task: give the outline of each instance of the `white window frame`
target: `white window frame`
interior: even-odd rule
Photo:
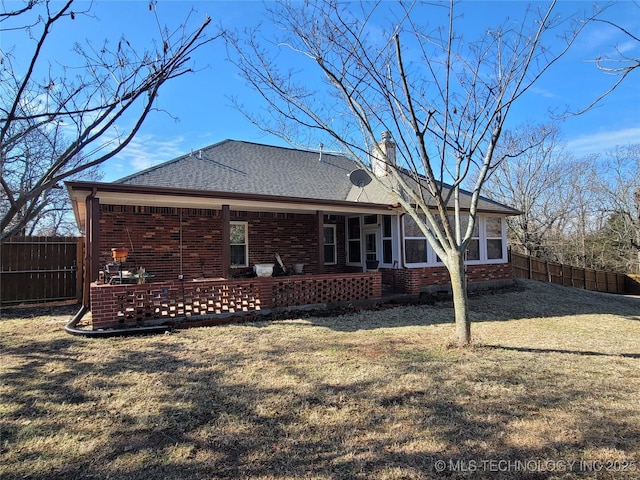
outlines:
[[[328,261],[325,257],[324,265],[337,265],[337,230],[335,224],[323,224],[323,248],[330,245],[333,247],[333,261]],[[326,243],[326,239],[324,233],[324,229],[330,228],[333,232],[333,244]]]
[[[478,243],[478,259],[467,260],[468,253],[465,251],[465,264],[484,264],[483,258],[486,258],[486,249],[482,250],[484,245],[483,238],[484,226],[483,217],[477,216],[474,227],[474,232],[472,232],[472,236],[469,241],[469,243],[475,239]],[[461,214],[461,226],[462,230],[461,235],[465,234],[468,223],[469,215],[467,214]]]
[[[345,264],[351,266],[362,266],[363,248],[362,235],[363,233],[362,216],[350,216],[345,218]],[[356,239],[350,239],[349,234],[349,219],[357,219],[359,223],[359,237]],[[351,242],[357,242],[360,246],[360,257],[357,262],[352,262],[349,255],[350,251],[349,247]]]
[[[413,220],[407,213],[401,217],[402,243],[402,247],[403,264],[408,268],[417,268],[424,267],[432,265],[432,262],[429,261],[431,254],[432,249],[425,236],[406,236],[405,229],[405,222],[404,218],[406,217]],[[424,240],[426,247],[425,251],[426,255],[425,262],[416,262],[408,263],[406,258],[406,254],[407,250],[406,243],[407,240]]]
[[[393,266],[394,259],[398,258],[395,256],[396,250],[394,242],[394,222],[397,217],[393,215],[380,215],[380,234],[381,238],[380,243],[381,243],[380,260],[380,265],[387,267]],[[391,263],[385,263],[384,261],[385,245],[385,241],[390,242],[391,248]],[[390,223],[390,235],[385,237],[385,220],[388,219]]]
[[[245,264],[242,265],[238,264],[231,264],[231,268],[245,268],[249,266],[249,241],[248,237],[249,237],[248,231],[249,227],[248,222],[242,221],[229,221],[230,227],[230,234],[231,232],[231,227],[235,226],[240,225],[244,226],[245,240],[244,238],[245,256]],[[230,248],[234,245],[243,245],[241,244],[232,244],[230,239]],[[230,251],[230,258],[232,257]]]
[[[481,245],[484,249],[484,257],[485,259],[483,263],[490,264],[504,263],[508,261],[506,234],[506,223],[504,217],[496,215],[488,215],[482,219],[484,224],[481,232],[485,235],[481,242]],[[488,240],[501,240],[502,245],[502,257],[500,258],[488,259]],[[487,220],[490,218],[495,218],[500,220],[501,234],[500,238],[496,237],[489,237],[487,233]]]
[[[480,258],[477,260],[468,260],[464,263],[469,265],[490,264],[499,264],[508,262],[506,231],[506,223],[504,217],[499,215],[478,215],[476,218],[476,225],[478,229],[478,235],[471,238],[479,241],[479,254]],[[405,222],[403,217],[408,215],[406,214],[401,217],[400,225],[402,237],[402,255],[403,265],[407,268],[420,268],[438,266],[443,265],[442,261],[438,261],[437,255],[425,237],[409,237],[405,235]],[[488,240],[498,240],[498,237],[487,237],[487,218],[495,218],[500,219],[501,225],[502,258],[488,259]],[[426,243],[426,262],[414,263],[408,263],[406,257],[406,240],[424,240]]]

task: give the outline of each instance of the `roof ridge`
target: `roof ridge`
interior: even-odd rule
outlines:
[[[320,153],[337,158],[341,158],[355,163],[354,160],[342,154],[321,149],[299,148],[288,146],[283,146],[267,144],[243,140],[230,140],[232,141],[251,145],[255,145],[261,147],[265,147],[291,151],[296,152],[317,154]]]

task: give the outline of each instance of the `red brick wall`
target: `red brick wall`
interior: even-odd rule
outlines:
[[[423,287],[438,285],[445,285],[450,284],[450,280],[449,273],[443,265],[436,267],[415,268],[395,269],[382,269],[382,279],[383,283],[390,286],[397,291],[412,294],[419,294]],[[467,265],[467,282],[479,282],[502,279],[509,279],[513,277],[512,267],[510,263]]]
[[[101,205],[100,220],[100,267],[111,262],[111,247],[127,247],[130,251],[124,269],[144,268],[155,275],[154,281],[175,280],[180,272],[180,209],[166,208]],[[204,276],[217,277],[221,276],[221,253],[219,247],[221,240],[221,211],[193,209],[182,209],[182,237],[183,253],[182,266],[184,274],[190,278]]]
[[[467,274],[469,282],[478,282],[494,280],[510,279],[513,278],[513,272],[511,263],[501,263],[497,264],[471,265],[467,266]]]
[[[185,278],[221,278],[221,237],[222,223],[220,210],[100,205],[100,267],[112,262],[111,248],[124,247],[130,249],[130,254],[122,268],[130,270],[142,267],[154,275],[153,281],[176,280],[181,268],[180,250],[181,236],[183,249],[182,262],[182,271]],[[297,263],[305,264],[305,273],[317,273],[317,242],[315,214],[283,214],[267,212],[243,212],[231,211],[231,221],[246,221],[249,225],[249,265],[260,263],[275,263],[274,255],[278,253],[288,268]],[[339,273],[344,271],[344,217],[332,217],[331,223],[326,217],[324,222],[337,224],[338,265],[325,267],[326,273]],[[232,269],[231,276],[243,276],[252,270],[248,269]]]
[[[209,280],[159,282],[140,285],[91,285],[91,304],[93,329],[128,326],[138,326],[161,322],[179,323],[185,319],[192,321],[204,318],[225,318],[231,315],[241,315],[266,309],[321,304],[343,304],[347,302],[373,300],[381,298],[381,275],[378,271],[348,275],[340,274],[301,275],[247,279]]]

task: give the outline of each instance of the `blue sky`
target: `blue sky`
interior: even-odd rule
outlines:
[[[174,118],[164,113],[155,113],[150,116],[137,137],[124,152],[104,165],[104,181],[111,181],[139,170],[229,138],[285,146],[282,140],[264,133],[235,110],[228,97],[233,95],[243,99],[251,106],[256,97],[227,60],[223,41],[216,41],[199,50],[194,59],[197,73],[182,77],[165,86],[160,93],[159,106],[169,111]],[[631,42],[610,26],[603,24],[592,24],[579,39],[567,56],[549,72],[514,112],[513,122],[545,122],[548,109],[583,108],[616,80],[598,69],[591,61],[600,55],[614,55],[616,46],[630,56],[640,57],[640,44]],[[606,152],[618,145],[640,143],[640,71],[633,74],[613,93],[592,110],[580,116],[569,118],[560,126],[568,149],[578,157]],[[99,43],[105,38],[117,39],[124,34],[132,43],[144,45],[158,32],[155,19],[148,9],[148,1],[95,0],[93,4],[94,19],[79,17],[73,23],[55,32],[56,44],[49,54],[52,62],[63,61],[73,42],[84,42],[87,38]],[[173,1],[159,0],[157,7],[161,21],[174,27],[193,10],[190,24],[194,27],[208,15],[213,19],[211,33],[217,24],[227,29],[242,29],[264,19],[262,2],[244,1]],[[527,6],[528,2],[498,1],[465,1],[468,28],[484,29],[509,16],[517,16]],[[640,30],[640,6],[630,0],[613,3],[606,14],[607,18],[638,34]],[[559,2],[558,13],[565,18],[582,9],[590,9],[590,2]],[[7,35],[2,40],[2,48],[9,48]],[[79,2],[79,6],[87,6],[88,2]]]

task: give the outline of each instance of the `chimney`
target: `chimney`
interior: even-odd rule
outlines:
[[[390,169],[396,165],[396,145],[392,138],[392,134],[388,131],[384,131],[381,136],[381,140],[374,149],[375,149],[374,153],[372,156],[372,169],[374,174],[379,177],[385,176],[390,170]]]

